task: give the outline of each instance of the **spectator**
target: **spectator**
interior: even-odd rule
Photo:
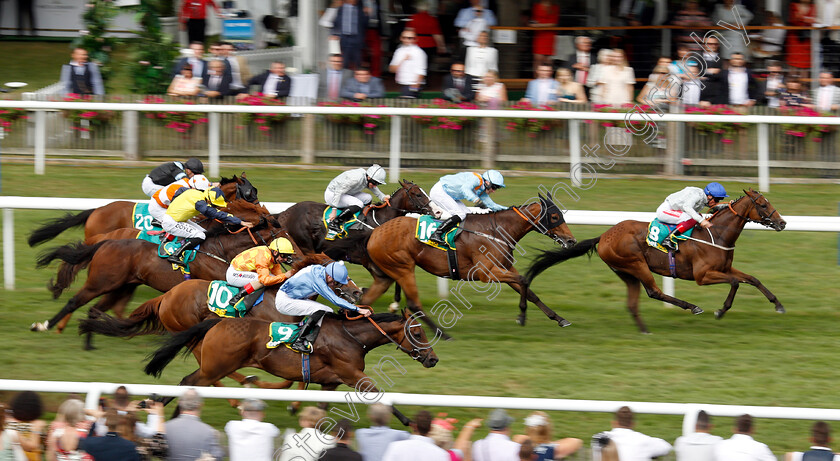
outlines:
[[[648,461],[652,458],[663,456],[669,453],[672,448],[668,442],[662,439],[649,436],[633,430],[634,424],[634,415],[629,407],[623,406],[617,410],[612,425],[613,429],[607,432],[595,435],[600,439],[607,438],[615,444],[618,454],[618,458],[622,461]],[[593,452],[597,453],[604,444],[603,440],[600,445],[593,443]]]
[[[382,66],[382,48],[383,44],[382,35],[382,25],[384,21],[381,8],[378,0],[362,0],[363,10],[368,19],[365,40],[364,52],[367,58],[369,68],[373,76],[380,78]]]
[[[417,98],[424,81],[427,74],[427,56],[416,44],[417,35],[413,29],[404,29],[400,37],[401,45],[395,52],[389,67],[389,71],[395,74],[396,83],[401,86],[401,97],[406,98]]]
[[[258,93],[270,97],[279,98],[288,97],[291,87],[291,79],[286,73],[286,66],[284,62],[280,61],[276,61],[271,64],[270,69],[249,79],[248,86],[255,86],[259,87]],[[244,96],[245,92],[240,94]]]
[[[683,45],[692,51],[700,51],[700,46],[691,37],[692,32],[702,37],[712,24],[711,20],[703,10],[699,8],[696,0],[687,0],[684,7],[673,16],[672,24],[676,26],[682,27],[682,29],[676,31],[677,36],[676,38],[678,45]]]
[[[753,57],[761,59],[767,59],[769,58],[780,59],[787,32],[785,29],[766,29],[761,31],[761,34],[753,38],[753,42],[755,45],[753,49]],[[770,11],[766,13],[766,24],[770,26],[783,26],[785,25],[775,12]]]
[[[465,64],[461,62],[456,62],[451,65],[449,74],[443,77],[442,90],[443,98],[454,103],[469,102],[473,100],[475,96],[474,86],[475,82],[472,77],[465,74]]]
[[[534,452],[534,445],[531,441],[526,439],[520,444],[519,457],[519,461],[532,461],[537,459],[537,456]]]
[[[488,31],[484,31],[479,34],[476,46],[468,47],[465,54],[465,73],[477,81],[485,75],[488,70],[493,70],[498,72],[498,50],[490,45],[490,35]]]
[[[489,27],[497,25],[497,21],[493,11],[484,9],[481,0],[470,0],[471,7],[461,9],[456,16],[454,23],[455,27],[459,29],[459,37],[463,38],[465,46],[471,46],[466,43],[471,36],[471,41],[476,41],[478,32],[482,30],[489,30]]]
[[[431,429],[432,416],[427,410],[421,410],[416,415],[411,425],[413,434],[409,439],[391,443],[387,448],[382,458],[382,461],[450,461],[450,457],[447,451],[437,446],[435,443],[428,435]]]
[[[335,446],[336,444],[333,437],[318,430],[316,426],[322,419],[326,417],[326,411],[313,407],[305,407],[301,412],[298,420],[302,430],[294,434],[290,429],[285,437],[281,455],[278,461],[315,461],[319,459],[324,451]]]
[[[166,459],[168,455],[168,446],[166,436],[164,410],[164,406],[162,402],[146,399],[142,409],[149,414],[147,424],[142,424],[137,418],[137,411],[126,413],[121,420],[121,424],[118,431],[123,437],[136,445],[137,451],[143,461],[150,461],[154,458]]]
[[[795,30],[786,35],[786,50],[787,62],[790,67],[806,70],[811,68],[811,55],[810,30]],[[816,19],[816,6],[809,0],[795,0],[790,3],[789,10],[789,26],[811,27],[814,23]]]
[[[833,30],[824,33],[821,41],[822,49],[823,67],[835,70],[840,66],[840,30]],[[817,11],[817,16],[815,26],[827,27],[840,26],[840,0],[821,0],[816,3]]]
[[[409,435],[406,431],[396,430],[387,426],[391,418],[391,408],[378,402],[370,406],[367,413],[371,423],[371,427],[360,429],[356,432],[356,440],[364,461],[381,461],[384,453],[389,444],[393,442],[409,439]]]
[[[715,35],[711,35],[704,39],[704,44],[702,56],[706,62],[706,70],[705,74],[711,76],[719,73],[723,66],[723,61],[719,53],[720,43],[719,39]]]
[[[714,451],[715,459],[722,460],[755,461],[777,461],[777,459],[770,450],[766,444],[758,442],[751,437],[753,430],[753,423],[752,418],[748,413],[737,417],[733,430],[733,436],[716,444]]]
[[[648,80],[636,99],[640,104],[651,105],[657,105],[661,110],[671,102],[672,98],[676,98],[679,94],[673,94],[676,90],[671,88],[681,88],[683,81],[679,77],[668,72],[669,68],[657,64]]]
[[[84,403],[77,399],[68,399],[60,405],[56,416],[56,420],[47,440],[46,447],[46,457],[48,461],[79,459],[83,461],[92,461],[93,457],[85,452],[80,443],[88,434],[91,427],[85,418]]]
[[[364,46],[365,36],[367,28],[367,17],[364,12],[362,7],[357,4],[359,0],[344,0],[344,3],[337,9],[337,13],[332,31],[332,40],[339,40],[340,44],[341,53],[344,59],[345,68],[351,69],[355,69],[361,65],[362,50]]]
[[[432,62],[437,54],[446,54],[446,49],[445,44],[438,19],[428,13],[429,4],[425,1],[421,1],[416,4],[417,12],[411,16],[409,21],[406,25],[407,28],[413,28],[417,36],[417,44],[427,55],[428,61]]]
[[[565,438],[552,441],[551,426],[547,413],[541,411],[537,411],[527,417],[524,422],[526,429],[526,433],[521,439],[533,442],[533,452],[536,456],[536,461],[548,461],[565,458],[578,451],[583,445],[583,440],[575,438]]]
[[[825,422],[819,421],[814,423],[811,429],[811,443],[813,444],[807,452],[788,452],[785,456],[785,461],[801,461],[810,459],[832,461],[840,461],[840,455],[834,455],[829,445],[831,441],[830,434],[830,426]]]
[[[321,461],[363,461],[362,455],[350,448],[350,444],[352,443],[354,427],[350,421],[346,419],[341,419],[335,427],[334,432],[336,440],[336,446],[325,451]]]
[[[759,96],[758,85],[750,71],[746,68],[744,55],[740,53],[733,53],[730,58],[728,68],[715,75],[709,77],[708,84],[702,98],[705,103],[712,104],[723,104],[749,106],[754,105],[756,100]]]
[[[536,76],[539,65],[551,65],[550,57],[554,55],[554,51],[555,31],[536,31],[532,40],[533,56],[533,68],[535,77]],[[530,25],[531,27],[542,28],[556,27],[559,23],[560,15],[559,7],[550,0],[541,0],[533,4]]]
[[[606,439],[601,449],[601,461],[620,461],[618,450],[616,443],[609,439]]]
[[[218,16],[221,17],[221,13],[218,7],[213,0],[193,0],[189,1],[184,1],[179,15],[179,19],[181,30],[187,30],[189,43],[196,42],[204,43],[206,38],[206,11],[208,6],[213,8]]]
[[[202,81],[201,77],[195,76],[194,77],[192,65],[186,64],[181,69],[180,74],[174,77],[167,90],[167,95],[177,97],[189,97],[198,95]]]
[[[219,433],[210,426],[202,422],[200,418],[203,400],[194,389],[188,389],[180,398],[178,404],[180,415],[166,423],[165,428],[166,438],[169,448],[168,461],[191,461],[203,456],[210,456],[220,461],[225,454],[219,443]]]
[[[193,73],[194,75],[202,78],[206,75],[207,69],[207,62],[203,59],[204,51],[204,45],[200,42],[192,42],[189,46],[188,55],[179,59],[173,68],[172,76],[173,80],[178,74],[179,76],[184,66],[188,64],[192,66]]]
[[[230,88],[238,92],[246,87],[243,82],[247,80],[249,74],[246,60],[234,54],[235,49],[232,43],[228,42],[221,42],[219,46],[220,52],[220,59],[222,59],[225,66],[225,72],[230,73],[231,81]]]
[[[586,36],[579,36],[575,38],[575,52],[567,57],[564,63],[565,67],[569,68],[574,74],[574,81],[582,85],[586,85],[591,66],[597,62],[596,57],[592,51],[592,39]]]
[[[558,101],[578,103],[587,103],[587,98],[583,86],[572,79],[572,72],[567,68],[558,68],[555,74],[555,79],[558,83],[556,92],[557,94]]]
[[[728,42],[722,54],[725,59],[729,59],[735,53],[745,54],[747,50],[743,35],[743,31],[737,29],[739,24],[745,26],[749,24],[753,17],[752,13],[742,5],[738,5],[735,0],[723,0],[723,2],[716,5],[712,16],[712,20],[716,25],[723,21],[735,26],[731,29],[721,30],[722,37]]]
[[[834,85],[834,75],[830,72],[825,70],[819,73],[819,88],[813,91],[813,101],[816,109],[824,112],[835,111],[840,107],[840,88]]]
[[[795,74],[790,76],[784,90],[779,93],[780,107],[802,107],[811,105],[811,100],[807,95],[803,88],[799,75]]]
[[[71,54],[71,62],[62,66],[60,78],[61,86],[67,94],[92,95],[102,96],[105,92],[103,81],[98,66],[94,63],[88,61],[88,51],[80,47],[75,47]]]
[[[470,441],[475,429],[481,426],[482,419],[474,419],[464,425],[456,440],[453,441],[452,432],[455,428],[453,423],[458,421],[451,418],[444,419],[438,418],[432,419],[432,424],[429,436],[435,443],[439,447],[447,451],[452,461],[462,461],[466,459],[470,459]]]
[[[619,49],[613,49],[608,55],[608,60],[606,65],[597,73],[597,80],[595,83],[598,88],[598,101],[593,96],[593,102],[601,104],[620,105],[632,103],[633,98],[635,81],[635,77],[633,69],[627,65],[623,51]]]
[[[226,67],[224,61],[220,60],[212,60],[208,66],[208,71],[202,82],[204,89],[203,96],[212,99],[221,99],[232,94],[237,90],[232,90],[232,77],[230,73],[225,71]]]
[[[702,91],[701,83],[705,81],[706,77],[700,75],[699,65],[689,65],[687,70],[689,75],[695,76],[694,77],[683,81],[682,84],[681,98],[682,96],[682,103],[686,105],[697,105],[700,103]]]
[[[241,411],[242,420],[236,421],[229,421],[225,426],[225,432],[228,438],[230,461],[271,461],[274,453],[274,439],[280,435],[279,429],[271,423],[264,422],[266,405],[261,399],[249,399],[242,402]]]
[[[527,86],[525,95],[522,99],[523,102],[530,102],[532,105],[537,106],[552,104],[557,101],[557,92],[558,82],[552,79],[553,71],[551,65],[542,65],[537,68],[537,78],[530,81]]]
[[[687,67],[692,64],[700,64],[695,62],[695,60],[689,57],[690,50],[686,45],[680,44],[677,47],[677,56],[668,66],[668,72],[677,76],[683,79],[688,79],[687,71]]]
[[[352,78],[352,70],[344,69],[342,56],[339,54],[331,54],[328,60],[328,66],[326,71],[319,80],[319,88],[318,93],[320,98],[332,101],[337,101],[341,98],[340,94],[344,83]]]
[[[687,435],[678,437],[674,443],[674,447],[677,461],[714,461],[713,451],[716,444],[723,439],[710,433],[713,426],[710,421],[710,417],[704,410],[698,412],[694,433]]]
[[[9,406],[11,411],[6,413],[5,428],[17,432],[21,447],[30,459],[40,459],[44,447],[46,422],[40,419],[43,413],[42,401],[37,393],[30,391],[25,391],[16,395],[11,401]]]
[[[97,436],[105,436],[107,432],[107,426],[104,417],[104,412],[109,409],[115,409],[119,415],[131,415],[135,421],[132,431],[141,439],[154,437],[156,433],[160,432],[160,424],[162,416],[158,416],[160,412],[150,411],[151,406],[146,406],[145,410],[149,413],[146,424],[137,420],[136,414],[139,410],[140,401],[132,401],[126,387],[121,385],[114,391],[114,398],[110,405],[105,404],[104,399],[99,400],[103,411],[95,427]],[[190,159],[182,165],[183,175],[180,179],[190,178],[196,174],[190,167],[203,172],[203,166],[198,159]],[[137,440],[126,431],[121,430],[121,436],[136,442]],[[160,167],[177,169],[176,162],[171,162]],[[149,404],[154,403],[150,400],[144,401]]]
[[[611,59],[612,50],[608,48],[604,48],[598,51],[596,64],[592,65],[587,77],[586,86],[590,89],[589,96],[590,99],[593,103],[602,104],[602,99],[603,85],[596,84],[602,79],[601,74],[603,74],[607,68]]]
[[[498,73],[492,70],[488,70],[478,87],[475,99],[477,103],[488,109],[497,109],[508,101],[507,91],[505,85],[498,81]]]
[[[122,437],[118,432],[118,427],[122,418],[129,419],[128,415],[119,415],[115,409],[110,409],[105,413],[105,418],[107,429],[107,434],[103,437],[86,437],[78,441],[79,452],[85,452],[97,461],[140,461],[140,456],[134,443]]]
[[[1,415],[5,415],[6,409],[1,403],[0,405],[0,459],[9,460],[26,460],[27,458],[20,443],[20,437],[17,431],[5,428],[5,418]]]
[[[762,91],[766,105],[772,108],[778,108],[780,105],[779,94],[784,88],[785,82],[784,75],[782,72],[782,67],[780,61],[768,61],[767,65],[768,73],[763,85],[763,91]]]
[[[340,93],[341,97],[357,102],[365,101],[369,99],[385,98],[385,90],[381,79],[372,76],[369,69],[363,67],[358,69],[354,73],[354,78],[346,82],[342,88]]]
[[[519,457],[520,445],[510,439],[510,424],[514,421],[503,409],[496,409],[491,412],[486,421],[488,427],[491,431],[486,437],[475,442],[472,447],[472,459],[475,461],[517,461]]]

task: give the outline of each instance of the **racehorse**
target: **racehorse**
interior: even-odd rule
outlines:
[[[133,211],[136,203],[129,201],[116,201],[98,208],[87,210],[77,214],[68,213],[63,217],[45,222],[42,226],[32,232],[28,240],[29,246],[35,246],[50,240],[56,237],[65,230],[82,225],[85,225],[85,241],[94,235],[103,234],[120,228],[132,228],[135,224]],[[220,186],[228,203],[239,198],[257,204],[257,190],[246,178],[244,173],[238,177],[234,175],[231,179],[221,178]]]
[[[174,336],[155,352],[145,368],[147,374],[159,377],[164,369],[184,347],[198,352],[199,369],[182,379],[179,385],[190,386],[206,386],[241,368],[248,367],[258,368],[290,381],[306,381],[302,367],[303,355],[281,346],[274,349],[266,349],[270,321],[243,318],[245,319],[208,319]],[[439,359],[428,342],[423,327],[405,312],[403,316],[386,313],[374,315],[365,319],[349,321],[334,314],[324,316],[320,334],[309,357],[309,382],[321,384],[323,390],[335,390],[341,383],[354,388],[363,387],[363,392],[378,392],[371,379],[364,372],[366,354],[374,348],[391,343],[427,368],[435,366]],[[403,415],[401,420],[405,425],[408,421]]]
[[[571,324],[551,310],[529,289],[525,280],[513,267],[514,260],[513,253],[516,243],[533,229],[566,246],[574,245],[575,240],[564,219],[562,211],[555,205],[550,196],[524,206],[485,214],[469,214],[461,226],[462,230],[457,242],[457,260],[462,278],[469,281],[496,282],[506,283],[520,294],[518,324],[525,325],[527,301],[533,302],[551,319],[557,321],[560,326],[567,326]],[[412,312],[422,311],[414,273],[415,266],[419,266],[431,274],[441,277],[449,276],[447,253],[420,242],[414,237],[418,219],[407,217],[399,217],[385,223],[372,232],[366,245],[371,260],[387,277],[378,277],[362,297],[362,303],[367,304],[376,299],[395,281],[405,292],[408,307]],[[427,315],[421,317],[431,328],[439,330],[442,338],[449,339],[449,335],[439,328]]]
[[[673,274],[668,259],[668,255],[645,244],[648,223],[629,220],[620,222],[598,237],[583,241],[570,248],[547,251],[536,258],[528,269],[527,276],[529,281],[555,264],[596,251],[600,257],[627,285],[627,306],[640,331],[644,333],[649,333],[639,314],[638,302],[641,282],[649,297],[675,305],[698,315],[704,311],[697,306],[663,293],[656,284],[652,272],[686,280],[694,280],[699,285],[730,283],[731,289],[722,308],[714,314],[720,320],[730,308],[740,283],[747,283],[758,288],[775,307],[777,312],[784,313],[784,308],[777,298],[756,278],[733,268],[734,244],[747,222],[755,222],[778,231],[784,230],[786,223],[766,198],[760,193],[750,189],[745,195],[725,205],[720,205],[709,221],[714,225],[707,230],[697,227],[697,232],[688,240],[681,242],[675,257]]]

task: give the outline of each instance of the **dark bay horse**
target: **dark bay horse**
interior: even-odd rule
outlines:
[[[31,233],[28,242],[30,246],[35,246],[50,240],[54,238],[67,229],[84,225],[85,231],[85,241],[94,235],[106,233],[117,229],[134,227],[135,222],[133,212],[136,203],[129,201],[116,201],[107,205],[75,214],[68,213],[63,217],[45,222],[37,229]],[[222,178],[220,184],[227,201],[241,199],[257,204],[257,190],[246,178],[244,173],[238,177],[234,175],[232,179]]]
[[[469,214],[462,225],[462,232],[457,241],[457,258],[462,279],[470,281],[506,283],[520,294],[518,323],[525,325],[527,301],[533,302],[551,319],[557,321],[560,326],[569,326],[569,322],[558,315],[547,306],[528,288],[524,278],[512,267],[515,260],[513,253],[516,243],[534,229],[566,246],[575,244],[575,240],[564,219],[562,211],[549,199],[540,197],[538,201],[525,206],[487,214]],[[408,217],[399,217],[385,223],[372,232],[367,243],[367,249],[371,260],[387,276],[375,279],[373,284],[365,293],[362,299],[363,305],[378,298],[395,280],[405,292],[409,310],[416,312],[422,310],[414,273],[416,265],[432,274],[443,278],[449,275],[447,256],[445,252],[419,242],[414,235],[418,219]],[[425,314],[421,319],[431,327],[440,331],[441,338],[451,338]]]
[[[778,231],[784,230],[786,223],[766,198],[760,193],[750,189],[741,197],[720,208],[709,220],[713,225],[708,231],[697,226],[692,240],[681,242],[675,258],[675,270],[677,278],[696,281],[698,285],[729,283],[731,288],[722,308],[715,313],[716,318],[721,319],[730,308],[740,283],[747,283],[758,288],[775,307],[777,312],[784,313],[784,308],[777,298],[756,278],[733,268],[734,245],[747,222],[755,222]],[[638,302],[641,283],[649,297],[675,305],[696,314],[704,312],[700,307],[663,293],[655,283],[653,272],[664,276],[671,276],[667,254],[646,245],[645,239],[649,223],[629,220],[620,222],[598,237],[583,241],[570,248],[546,251],[533,261],[527,273],[529,281],[555,264],[596,251],[600,257],[627,285],[627,306],[641,333],[649,333],[639,314]]]
[[[302,371],[302,355],[283,346],[267,350],[269,321],[243,318],[239,319],[214,319],[206,320],[174,336],[163,346],[155,352],[145,368],[147,374],[159,377],[166,366],[185,348],[198,351],[199,369],[182,379],[179,385],[190,386],[207,386],[239,369],[247,367],[258,368],[290,381],[305,381]],[[322,385],[322,390],[335,390],[341,383],[354,388],[364,385],[364,392],[378,392],[370,378],[364,373],[366,353],[382,345],[392,344],[428,369],[435,366],[439,359],[428,342],[423,328],[404,312],[403,316],[391,314],[375,314],[367,319],[349,320],[330,313],[324,317],[320,334],[310,355],[310,382]],[[404,415],[400,421],[406,422]]]

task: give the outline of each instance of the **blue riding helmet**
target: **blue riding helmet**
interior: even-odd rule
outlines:
[[[730,196],[726,192],[724,187],[720,183],[716,182],[712,182],[707,185],[704,189],[705,194],[709,195],[716,198],[724,198]]]
[[[325,267],[326,271],[326,274],[333,278],[337,282],[343,285],[348,283],[349,277],[348,271],[346,267],[343,262],[334,262],[329,264]]]
[[[504,183],[504,179],[502,175],[499,171],[495,170],[489,170],[482,174],[482,178],[497,188],[502,188],[506,187]]]

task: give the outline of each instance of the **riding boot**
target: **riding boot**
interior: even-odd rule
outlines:
[[[309,316],[302,327],[298,338],[289,346],[294,350],[305,353],[311,353],[313,349],[311,342],[309,339],[311,337],[313,341],[317,335],[319,328],[318,324],[326,312],[324,311],[317,311]],[[314,337],[311,330],[315,330]]]
[[[264,291],[264,287],[261,287],[250,293],[244,296],[242,304],[243,309],[239,316],[245,316],[248,312],[254,305]]]
[[[338,216],[328,223],[329,230],[339,233],[342,231],[342,227],[344,223],[352,217],[356,212],[361,211],[361,207],[353,205],[344,209]]]
[[[662,246],[669,250],[673,252],[677,252],[678,250],[675,244],[672,240],[672,236],[675,236],[679,234],[676,229],[666,236],[662,243]]]
[[[435,243],[441,245],[445,244],[444,240],[446,233],[456,226],[461,222],[461,218],[457,215],[453,215],[437,228],[433,234],[429,238],[430,241]]]
[[[187,238],[180,248],[178,248],[175,253],[174,253],[167,258],[168,262],[182,266],[186,267],[186,263],[182,262],[182,257],[185,252],[193,249],[204,241],[200,238]]]

